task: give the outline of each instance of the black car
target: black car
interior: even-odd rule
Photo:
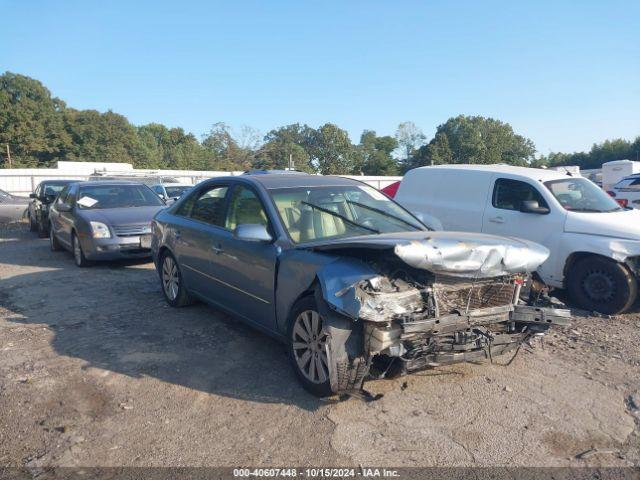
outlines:
[[[66,185],[78,181],[76,180],[68,180],[48,180],[41,182],[30,196],[31,200],[28,207],[28,215],[30,230],[38,232],[38,236],[43,237],[47,237],[49,232],[49,222],[48,217],[49,211],[49,207]]]

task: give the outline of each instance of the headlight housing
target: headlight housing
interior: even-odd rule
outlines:
[[[109,229],[107,225],[101,222],[90,221],[92,232],[93,238],[111,238],[111,234]]]

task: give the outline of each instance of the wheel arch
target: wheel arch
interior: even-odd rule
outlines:
[[[586,251],[577,251],[572,253],[568,256],[563,269],[563,274],[564,278],[563,283],[567,284],[566,283],[567,275],[571,268],[581,261],[588,258],[600,258],[611,262],[620,264],[627,268],[631,274],[635,274],[633,270],[629,264],[630,259],[623,262],[620,262],[613,258],[609,256],[594,252]]]

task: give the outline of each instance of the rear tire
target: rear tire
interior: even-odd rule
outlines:
[[[581,260],[571,267],[567,275],[567,290],[571,299],[578,307],[590,311],[595,311],[605,314],[616,314],[623,313],[631,307],[637,298],[638,288],[636,277],[622,264],[603,257],[592,256]]]
[[[295,303],[291,311],[287,335],[287,348],[290,361],[296,375],[304,388],[309,392],[318,397],[325,397],[333,394],[330,383],[328,361],[325,348],[326,336],[322,334],[323,320],[316,305],[315,299],[311,296],[306,296]]]
[[[62,246],[61,245],[58,241],[56,237],[52,227],[50,225],[49,229],[49,233],[50,247],[51,251],[58,251],[62,250]]]
[[[74,258],[74,260],[77,267],[84,268],[91,266],[92,262],[88,261],[85,256],[80,242],[75,233],[72,233],[72,251]]]
[[[172,307],[177,308],[193,304],[193,300],[186,290],[183,279],[180,267],[174,256],[170,252],[166,251],[162,255],[159,263],[160,267],[158,272],[164,297],[168,304]]]

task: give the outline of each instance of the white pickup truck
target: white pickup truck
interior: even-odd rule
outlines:
[[[630,308],[637,298],[640,251],[640,211],[622,208],[608,195],[589,180],[557,171],[501,165],[444,165],[418,168],[407,172],[400,184],[394,199],[413,213],[423,218],[426,224],[441,226],[446,230],[480,232],[512,237],[519,237],[542,244],[550,250],[550,256],[536,271],[543,281],[553,287],[566,289],[572,301],[581,308],[612,314],[622,312]]]

